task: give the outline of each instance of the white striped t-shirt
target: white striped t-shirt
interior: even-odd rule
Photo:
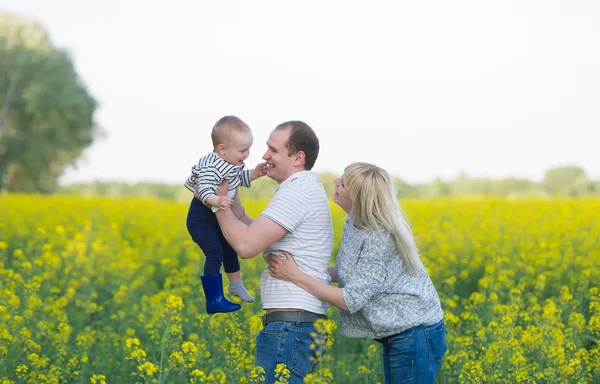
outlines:
[[[245,163],[240,166],[231,164],[224,160],[216,152],[212,152],[207,155],[203,156],[196,165],[192,166],[192,172],[184,184],[186,188],[193,192],[195,187],[194,183],[198,182],[198,194],[204,204],[209,194],[216,194],[219,184],[225,179],[229,180],[228,192],[228,196],[233,198],[235,194],[235,189],[241,185],[249,188],[251,184],[250,178],[251,170],[244,170]]]
[[[288,232],[279,240],[267,247],[263,252],[263,256],[266,262],[270,252],[279,253],[283,250],[292,254],[301,270],[327,284],[331,281],[328,270],[333,244],[333,230],[327,194],[323,186],[317,179],[317,173],[309,171],[302,171],[294,174],[281,183],[274,196],[266,208],[261,214],[284,227]],[[323,314],[327,313],[328,304],[290,282],[281,280],[271,277],[266,267],[261,276],[260,288],[263,309],[280,308],[297,308],[316,313]]]

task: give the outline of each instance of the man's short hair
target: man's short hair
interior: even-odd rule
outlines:
[[[280,130],[289,128],[291,129],[289,138],[286,144],[288,151],[288,157],[300,151],[305,152],[305,170],[311,170],[316,162],[319,152],[319,140],[312,128],[307,124],[301,121],[288,121],[278,125],[275,129]]]

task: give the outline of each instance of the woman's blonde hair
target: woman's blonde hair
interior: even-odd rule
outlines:
[[[419,270],[424,269],[411,229],[402,212],[398,203],[394,186],[391,177],[384,169],[370,163],[356,162],[346,167],[344,174],[344,186],[353,202],[352,208],[349,215],[353,223],[357,228],[372,229],[383,229],[391,234],[396,244],[397,250],[408,271],[412,274],[417,274]]]

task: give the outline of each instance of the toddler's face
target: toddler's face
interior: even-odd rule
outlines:
[[[249,155],[249,151],[251,146],[253,142],[253,138],[251,134],[235,134],[230,138],[229,143],[223,144],[223,148],[219,151],[219,155],[226,161],[231,164],[238,165],[242,165],[243,163]]]

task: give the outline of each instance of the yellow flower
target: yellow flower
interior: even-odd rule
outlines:
[[[12,366],[0,383],[62,382],[67,376],[76,381],[104,382],[113,375],[147,383],[173,379],[195,383],[264,382],[264,372],[254,365],[255,339],[262,327],[260,306],[247,305],[236,313],[207,315],[199,278],[204,256],[180,224],[187,207],[179,203],[145,199],[107,199],[3,194],[0,201],[0,366]],[[600,199],[453,198],[403,201],[424,262],[443,304],[449,350],[443,358],[440,374],[446,382],[485,383],[592,383],[600,370],[600,350],[592,341],[600,337],[600,252],[598,248]],[[330,322],[317,322],[311,346],[319,356],[317,370],[306,376],[306,383],[351,383],[355,381],[375,382],[382,376],[381,365],[364,363],[378,358],[382,349],[373,341],[344,338],[335,340],[338,310],[334,310]],[[258,257],[243,264],[247,287],[258,289],[265,263]],[[331,207],[335,238],[334,252],[338,250],[346,214],[332,202]],[[244,203],[251,216],[260,214],[267,203],[249,199]],[[109,351],[97,359],[86,358],[91,351]],[[337,342],[335,361],[332,353],[318,354]],[[278,381],[287,381],[281,367]],[[133,372],[122,372],[123,367],[133,365]],[[123,353],[127,361],[117,361]]]
[[[171,361],[173,365],[180,365],[184,363],[186,361],[185,360],[181,352],[177,351],[175,351],[169,356],[169,360]]]
[[[366,374],[370,373],[369,369],[365,366],[364,365],[360,365],[358,368],[358,373],[362,374]]]
[[[173,295],[169,295],[166,302],[166,308],[169,310],[174,310],[178,311],[182,310],[184,305],[182,300],[179,296]]]
[[[159,370],[158,366],[150,362],[147,362],[147,361],[137,367],[139,371],[141,371],[145,373],[145,375],[150,376],[154,375]]]
[[[28,368],[26,365],[22,364],[17,366],[15,372],[20,376],[24,375],[28,372]]]
[[[126,340],[126,346],[127,348],[131,348],[133,346],[139,346],[140,344],[140,343],[139,339],[135,338],[130,338]]]
[[[265,372],[263,368],[258,366],[256,366],[252,368],[250,372],[249,377],[250,382],[255,383],[264,382],[265,380]]]
[[[291,373],[288,369],[285,364],[281,363],[276,366],[275,370],[275,374],[276,384],[283,384],[288,383],[289,378],[291,377]]]
[[[97,375],[93,375],[90,379],[91,384],[106,384],[106,379],[105,375],[101,374],[95,374]]]
[[[205,373],[202,370],[196,369],[191,372],[190,371],[190,376],[195,379],[196,379],[201,382],[203,382],[207,381],[207,377]]]
[[[193,342],[187,341],[185,342],[183,342],[181,346],[183,352],[187,354],[191,354],[193,355],[197,354],[198,350],[198,348]]]
[[[132,351],[127,359],[142,360],[146,358],[146,352],[142,349],[138,347],[135,347],[133,351]]]

